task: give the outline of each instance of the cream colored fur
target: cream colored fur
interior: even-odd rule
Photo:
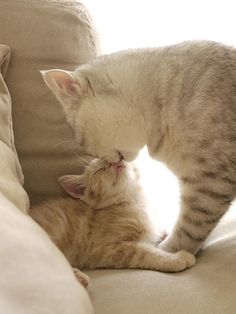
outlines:
[[[149,219],[148,210],[133,166],[126,163],[110,164],[104,161],[96,161],[87,167],[84,174],[79,176],[64,176],[60,178],[61,185],[73,198],[63,198],[50,201],[31,209],[30,214],[47,232],[53,241],[61,250],[75,269],[75,273],[79,280],[87,287],[89,279],[77,269],[114,268],[137,268],[173,272],[181,271],[192,266],[195,262],[194,256],[184,251],[169,253],[155,247],[156,242],[160,242],[160,236],[156,234]]]
[[[193,253],[197,253],[205,239],[229,207],[236,194],[236,53],[236,49],[212,42],[196,41],[160,48],[130,50],[98,58],[90,63],[81,66],[73,72],[58,70],[51,70],[42,72],[45,82],[54,93],[62,105],[68,121],[74,130],[78,149],[94,156],[98,156],[112,162],[117,161],[122,157],[127,161],[134,160],[140,149],[146,145],[152,157],[162,161],[179,177],[182,191],[180,216],[172,233],[161,245],[166,251],[177,251],[183,248]]]

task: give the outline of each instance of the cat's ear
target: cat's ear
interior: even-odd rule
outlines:
[[[87,78],[83,77],[83,75],[77,75],[75,76],[73,72],[55,69],[56,70],[50,70],[40,71],[46,84],[49,88],[53,92],[60,103],[61,103],[63,110],[70,125],[73,127],[75,120],[75,113],[80,103],[80,98],[89,94],[91,90],[91,86]]]
[[[58,180],[60,184],[65,191],[67,193],[74,198],[77,199],[81,198],[84,194],[84,192],[86,188],[80,181],[82,177],[81,175],[65,175],[60,177],[59,176]]]
[[[66,102],[70,101],[74,103],[75,100],[79,99],[79,97],[87,94],[90,88],[88,80],[80,75],[76,77],[73,72],[66,71],[57,69],[53,69],[51,70],[46,70],[40,71],[46,84],[52,91],[64,106]]]

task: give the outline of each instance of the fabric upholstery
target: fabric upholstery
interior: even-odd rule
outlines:
[[[29,193],[32,203],[61,193],[56,181],[58,175],[80,172],[79,167],[71,162],[75,150],[71,131],[66,122],[60,106],[54,97],[46,87],[39,73],[41,69],[59,68],[74,69],[78,64],[86,62],[94,57],[97,53],[96,37],[87,12],[82,5],[75,1],[43,0],[0,0],[0,41],[12,48],[12,58],[7,71],[6,82],[12,96],[13,108],[14,130],[16,144],[25,177],[25,187]],[[87,293],[76,280],[69,264],[43,231],[26,215],[20,212],[18,208],[25,210],[24,193],[20,184],[23,178],[14,148],[10,116],[10,100],[5,84],[1,77],[0,94],[0,179],[0,191],[6,196],[0,195],[0,215],[1,219],[0,238],[0,265],[1,269],[0,292],[0,313],[9,314],[89,314],[93,312]],[[96,314],[223,314],[235,314],[236,304],[235,292],[236,288],[236,217],[222,222],[211,235],[193,268],[178,274],[167,274],[158,272],[137,270],[99,270],[87,272],[91,280],[91,298]],[[9,59],[9,47],[1,46],[1,74],[5,75]],[[13,182],[15,189],[7,182]]]
[[[74,69],[77,65],[87,62],[97,54],[96,36],[88,13],[82,4],[76,1],[45,0],[41,1],[33,0],[13,0],[9,1],[0,1],[0,38],[2,42],[10,46],[12,51],[12,56],[6,80],[12,98],[14,129],[16,146],[25,178],[25,187],[32,203],[36,202],[42,199],[59,195],[61,191],[57,182],[58,175],[80,172],[78,165],[74,163],[72,157],[75,151],[72,132],[67,124],[60,105],[44,83],[39,70],[54,68]]]
[[[70,161],[73,153],[72,134],[65,120],[60,106],[43,83],[39,70],[55,67],[63,67],[72,70],[77,64],[90,60],[96,53],[95,37],[85,9],[80,4],[73,1],[59,1],[13,0],[11,1],[0,1],[0,41],[5,44],[0,46],[0,66],[2,75],[0,77],[0,215],[1,219],[0,234],[0,266],[1,270],[0,289],[0,313],[9,314],[66,314],[92,314],[93,310],[88,294],[75,277],[71,267],[65,258],[52,242],[44,231],[27,215],[19,210],[26,212],[28,207],[28,196],[22,187],[23,177],[19,162],[14,145],[12,126],[12,112],[14,121],[13,125],[17,148],[25,177],[25,186],[30,195],[32,201],[60,194],[56,178],[60,174],[78,171],[78,166],[73,167]],[[10,52],[11,47],[11,59],[9,64]],[[10,93],[12,97],[12,108],[11,103]]]
[[[29,206],[28,197],[22,186],[24,180],[23,176],[14,144],[14,139],[12,127],[12,117],[11,98],[6,85],[4,81],[4,78],[7,72],[7,68],[10,60],[10,49],[8,46],[0,44],[0,162],[0,191],[20,209],[25,212],[27,211]]]
[[[47,235],[29,216],[24,214],[3,196],[0,191],[0,215],[1,219],[0,236],[0,267],[1,271],[0,288],[0,314],[93,314],[92,306],[87,293],[83,287],[79,284],[70,266],[62,254],[51,241]]]
[[[150,271],[136,270],[107,270],[91,271],[87,272],[91,279],[91,296],[96,314],[157,314],[212,314],[233,314],[236,310],[236,262],[236,212],[233,217],[230,215],[221,222],[208,239],[204,248],[197,258],[197,264],[192,268],[181,273],[171,274]]]

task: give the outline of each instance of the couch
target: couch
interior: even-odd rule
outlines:
[[[73,140],[73,135],[55,98],[45,86],[39,72],[43,69],[57,68],[74,69],[77,65],[87,62],[99,54],[99,49],[96,32],[90,16],[84,5],[76,1],[42,0],[0,0],[0,196],[0,267],[1,271],[0,284],[0,313],[7,314],[137,314],[212,314],[232,314],[236,312],[236,214],[226,216],[208,238],[197,259],[197,264],[192,268],[181,273],[171,274],[140,270],[103,270],[85,271],[91,277],[91,288],[88,293],[76,280],[69,264],[44,231],[28,216],[29,204],[35,204],[47,198],[63,195],[57,183],[57,176],[82,172],[72,157],[76,150]]]

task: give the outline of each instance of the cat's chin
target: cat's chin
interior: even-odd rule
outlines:
[[[97,155],[96,158],[98,158],[106,161],[111,164],[114,164],[120,162],[123,158],[119,152],[117,151],[115,151],[110,153],[110,152],[107,154],[102,154],[102,153]]]
[[[122,159],[128,162],[134,161],[137,157],[138,156],[138,152],[125,152],[121,151],[120,154],[122,157]]]
[[[97,158],[105,160],[110,163],[113,164],[113,163],[117,163],[123,160],[129,162],[130,162],[136,159],[138,155],[138,152],[133,152],[115,151],[117,152],[106,154],[108,155],[103,154],[99,154],[95,156],[96,155],[88,154],[88,155],[92,156],[95,158]]]

